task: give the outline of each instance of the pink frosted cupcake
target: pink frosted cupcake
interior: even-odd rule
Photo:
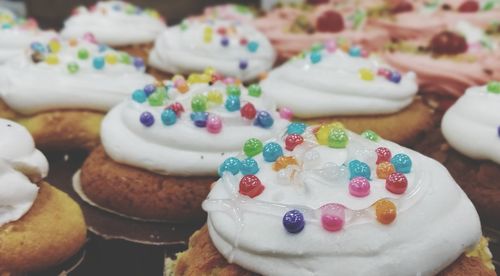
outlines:
[[[256,26],[269,38],[276,49],[280,58],[283,59],[289,58],[317,43],[341,37],[346,39],[354,44],[358,44],[369,50],[373,50],[379,48],[388,39],[388,35],[386,31],[379,28],[368,27],[365,23],[365,13],[360,10],[356,10],[351,8],[337,7],[333,4],[322,4],[315,6],[305,5],[298,7],[287,6],[279,8],[269,12],[263,17],[255,21]]]

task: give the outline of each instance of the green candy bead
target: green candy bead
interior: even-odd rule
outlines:
[[[227,95],[232,96],[239,96],[241,95],[241,91],[239,87],[235,85],[228,85],[226,89],[226,91]]]
[[[499,94],[500,94],[500,82],[492,81],[493,82],[489,82],[487,86],[487,90],[492,93]]]
[[[78,58],[84,60],[85,60],[89,57],[89,53],[87,49],[80,49],[78,52]]]
[[[378,134],[371,130],[366,130],[360,135],[363,137],[370,140],[375,142],[379,140],[380,138]]]
[[[119,56],[119,62],[123,63],[124,64],[131,64],[131,59],[130,55],[129,55],[125,53],[121,53]]]
[[[323,44],[317,43],[312,46],[311,47],[311,52],[315,52],[320,51],[323,49]]]
[[[330,130],[328,138],[328,146],[332,148],[344,148],[346,147],[348,142],[348,138],[347,134],[343,128],[339,128],[335,127]]]
[[[164,99],[165,99],[165,95],[161,93],[155,92],[149,96],[148,99],[148,103],[152,106],[159,106],[163,105]]]
[[[249,157],[252,157],[257,155],[262,152],[263,148],[263,144],[259,139],[255,138],[250,138],[245,142],[244,147],[243,149],[245,154]]]
[[[202,112],[206,111],[207,107],[207,97],[203,95],[199,94],[193,97],[191,103],[192,110],[195,112]]]
[[[67,68],[69,72],[69,73],[73,74],[77,73],[79,69],[79,65],[75,62],[71,62],[67,64]]]
[[[262,92],[261,87],[257,84],[253,84],[248,87],[249,95],[255,97],[260,97]]]

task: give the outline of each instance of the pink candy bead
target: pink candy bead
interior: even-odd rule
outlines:
[[[365,49],[362,49],[361,52],[361,56],[366,58],[369,57],[370,53],[370,52]]]
[[[208,117],[207,123],[206,127],[208,132],[215,134],[219,133],[221,131],[222,127],[222,122],[219,116],[211,114]]]
[[[290,108],[285,107],[283,107],[279,109],[279,113],[281,118],[283,119],[290,120],[293,118],[293,113]]]
[[[331,203],[332,204],[327,204],[321,207],[321,222],[324,229],[328,231],[333,232],[341,230],[344,224],[345,220],[345,207],[339,204]]]
[[[335,52],[337,48],[336,42],[334,40],[330,40],[326,42],[325,43],[325,49],[330,53]]]
[[[370,184],[368,180],[364,177],[354,177],[349,183],[349,190],[350,194],[356,197],[363,197],[367,196],[370,192]]]
[[[226,84],[233,84],[235,83],[235,79],[230,77],[227,77],[222,81]]]
[[[88,32],[83,35],[83,39],[89,42],[96,44],[97,42],[95,37],[92,33]]]

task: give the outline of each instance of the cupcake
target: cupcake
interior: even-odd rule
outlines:
[[[415,97],[418,88],[415,73],[402,74],[383,63],[358,46],[351,46],[346,52],[338,47],[334,41],[330,41],[324,44],[316,44],[311,50],[291,59],[286,63],[272,70],[261,83],[262,90],[277,102],[278,107],[287,107],[292,110],[296,119],[312,124],[340,121],[353,131],[360,132],[369,129],[389,140],[406,144],[412,143],[419,134],[428,128],[432,123],[432,112],[420,99]]]
[[[127,97],[130,87],[143,86],[155,80],[144,72],[144,63],[139,59],[133,57],[123,52],[117,51],[105,46],[96,44],[84,39],[60,40],[54,39],[45,44],[34,41],[24,54],[11,59],[0,67],[0,117],[7,118],[17,121],[27,127],[34,137],[37,146],[45,149],[50,148],[91,148],[99,143],[99,126],[104,112]]]
[[[160,76],[169,76],[161,73],[162,72],[174,74],[186,74],[203,71],[207,67],[212,66],[220,73],[227,76],[239,78],[244,81],[251,81],[257,79],[259,75],[271,69],[275,60],[275,53],[270,43],[265,36],[250,25],[234,21],[219,19],[187,19],[180,24],[169,28],[158,37],[149,57],[149,65],[161,72],[156,72]]]
[[[498,180],[500,176],[500,113],[500,82],[491,82],[487,85],[469,88],[463,96],[453,105],[448,109],[443,118],[441,126],[442,134],[451,147],[441,147],[441,151],[435,153],[444,152],[447,157],[443,163],[475,204],[482,215],[496,222],[500,221],[500,187]]]
[[[69,196],[43,181],[48,171],[48,164],[44,155],[34,147],[34,143],[28,131],[23,127],[12,121],[0,119],[0,254],[0,275],[15,275],[42,270],[58,264],[73,256],[83,245],[86,239],[86,228],[82,213],[79,207]]]
[[[26,19],[17,17],[10,11],[1,7],[0,8],[0,65],[13,56],[22,54],[24,48],[28,47],[33,40],[42,40],[47,41],[51,38],[56,36],[55,32],[47,31],[41,31],[38,27],[37,22],[33,19]]]
[[[361,10],[341,9],[332,4],[322,4],[313,6],[308,5],[302,6],[286,6],[272,10],[262,17],[256,20],[255,24],[270,40],[277,51],[280,60],[283,61],[299,53],[315,44],[338,38],[343,38],[352,43],[361,45],[370,50],[379,49],[388,38],[387,32],[381,29],[372,27],[366,24],[366,14]]]
[[[108,113],[102,123],[101,135],[102,145],[93,151],[83,164],[80,175],[75,175],[74,185],[87,201],[102,208],[130,217],[148,220],[184,221],[200,219],[203,215],[201,203],[208,193],[210,186],[217,178],[219,164],[230,155],[240,150],[240,145],[248,139],[254,138],[250,144],[255,152],[262,146],[259,141],[264,141],[283,130],[287,121],[280,118],[275,109],[274,104],[261,95],[261,91],[259,85],[252,85],[248,89],[227,79],[222,78],[210,71],[202,74],[192,75],[187,81],[178,76],[170,80],[144,87],[133,92],[132,97],[119,104]],[[250,162],[247,166],[249,170],[254,170],[254,164]],[[228,162],[227,167],[234,166]]]
[[[81,37],[87,33],[92,33],[96,38],[98,42],[111,46],[119,50],[127,52],[132,55],[146,59],[156,37],[166,28],[165,21],[157,11],[148,8],[144,9],[129,3],[121,1],[104,1],[88,8],[81,6],[76,8],[71,16],[65,21],[63,30],[61,32],[62,37],[67,38],[77,38]]]
[[[236,174],[226,172],[214,185],[202,208],[208,212],[207,225],[191,237],[188,251],[178,255],[178,260],[169,267],[173,275],[333,275],[436,275],[495,275],[486,239],[481,239],[481,227],[478,215],[471,202],[441,164],[416,152],[385,140],[371,141],[346,130],[339,123],[325,141],[317,128],[297,129],[295,124],[290,124],[286,134],[265,142],[263,153],[251,157],[258,165],[259,171],[250,175],[238,170]],[[245,160],[249,155],[237,155],[236,159]]]
[[[401,41],[388,46],[388,52],[383,55],[385,61],[401,71],[414,71],[418,76],[419,86],[421,91],[430,95],[434,94],[438,97],[443,99],[443,103],[452,101],[459,97],[469,86],[484,85],[489,81],[500,78],[500,54],[498,50],[499,44],[492,39],[482,30],[462,20],[453,27],[428,38]]]

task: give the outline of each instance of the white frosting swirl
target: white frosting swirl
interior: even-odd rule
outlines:
[[[129,93],[131,87],[143,86],[153,81],[153,77],[144,73],[144,66],[139,68],[129,63],[134,63],[134,58],[125,53],[119,52],[107,47],[94,44],[83,40],[78,41],[64,41],[58,42],[61,48],[56,56],[58,64],[47,64],[50,54],[44,54],[42,62],[34,62],[32,58],[35,52],[31,49],[23,54],[13,58],[0,67],[0,97],[12,109],[23,114],[33,114],[38,112],[56,109],[87,109],[99,111],[106,111],[124,99]],[[93,65],[93,58],[113,59],[112,64],[106,61],[102,69],[96,69]],[[76,73],[71,73],[67,67],[74,62],[79,68]],[[77,54],[81,50],[87,50],[88,58],[80,59]]]
[[[270,70],[275,60],[276,54],[267,38],[253,27],[247,24],[242,24],[233,21],[217,20],[186,20],[179,25],[169,28],[157,38],[155,45],[149,57],[150,65],[163,71],[184,74],[201,71],[207,67],[211,66],[224,75],[236,77],[245,81],[255,79],[262,73]],[[257,45],[254,51],[249,50],[247,44],[241,43],[242,38],[249,43],[256,43]],[[218,29],[225,29],[224,34],[219,33]],[[227,40],[227,46],[223,45],[222,40]],[[245,62],[246,66],[240,67]]]
[[[220,116],[222,123],[222,130],[216,134],[210,133],[204,128],[196,127],[190,118],[192,97],[201,94],[206,95],[211,91],[219,91],[225,95],[226,85],[220,81],[212,85],[204,84],[192,84],[188,93],[182,95],[174,87],[169,88],[168,99],[163,105],[154,107],[146,103],[141,104],[129,99],[112,109],[106,116],[102,124],[101,139],[106,152],[115,161],[166,175],[215,175],[219,164],[223,160],[229,155],[239,151],[243,142],[250,137],[266,140],[282,131],[287,121],[281,119],[275,110],[275,105],[264,99],[249,96],[246,89],[242,86],[240,101],[242,106],[249,102],[253,104],[257,111],[266,111],[275,119],[273,124],[269,129],[253,125],[253,120],[242,119],[239,109],[230,113],[223,105],[216,105],[209,102],[207,112]],[[162,123],[161,114],[165,108],[176,102],[180,102],[185,110],[173,125],[167,126]],[[145,127],[139,120],[142,113],[148,111],[155,117],[155,123],[149,127]]]
[[[487,86],[470,87],[462,97],[458,99],[456,103],[448,109],[443,118],[441,127],[444,136],[453,148],[465,155],[475,159],[488,159],[500,164],[500,112],[500,94],[491,93],[487,91]]]
[[[434,275],[449,265],[467,249],[472,247],[480,240],[481,232],[479,218],[472,204],[441,164],[418,153],[384,140],[372,142],[348,131],[349,143],[346,149],[335,149],[317,145],[309,128],[304,136],[305,144],[297,146],[293,152],[284,150],[285,155],[295,157],[301,165],[291,168],[296,172],[289,174],[286,169],[276,173],[272,168],[273,164],[263,160],[262,155],[254,156],[260,169],[256,175],[266,187],[261,194],[252,199],[238,194],[239,181],[243,175],[226,173],[214,186],[203,206],[208,213],[208,226],[211,239],[217,249],[228,260],[248,270],[264,275],[331,275],[332,271],[337,275]],[[409,155],[413,163],[411,171],[407,175],[409,189],[401,196],[384,191],[385,181],[374,174],[375,149],[381,146],[389,148],[393,154],[402,153]],[[355,159],[365,162],[372,168],[370,196],[362,198],[350,196],[347,187],[348,179],[341,166]],[[341,231],[329,232],[322,228],[320,207],[333,202],[345,205],[345,224]],[[384,225],[377,222],[371,204],[382,198],[389,199],[397,205],[397,218],[390,224]],[[301,210],[305,218],[305,227],[300,233],[292,234],[285,230],[282,220],[284,214],[293,209]],[[293,178],[282,178],[282,171]]]
[[[90,32],[95,35],[96,39],[101,43],[113,46],[122,46],[147,43],[153,42],[158,35],[166,28],[165,22],[155,10],[147,9],[143,9],[128,3],[120,1],[107,1],[105,2],[98,2],[94,8],[88,9],[84,7],[80,7],[75,10],[75,14],[70,17],[65,23],[61,35],[66,38],[76,38]]]
[[[0,65],[10,58],[14,56],[22,53],[24,48],[29,46],[29,45],[33,40],[46,41],[58,35],[51,31],[43,31],[39,30],[36,22],[32,19],[26,20],[16,17],[13,13],[6,9],[0,8]]]
[[[37,195],[38,187],[32,183],[40,180],[46,176],[48,172],[48,162],[42,153],[35,149],[34,142],[28,131],[20,125],[14,122],[0,118],[0,219],[0,226],[20,218],[30,209]]]
[[[261,82],[262,89],[273,98],[280,107],[285,106],[291,108],[296,116],[302,118],[310,118],[326,116],[345,115],[384,114],[397,112],[410,104],[418,89],[415,74],[411,72],[401,76],[401,81],[397,83],[388,80],[384,77],[377,75],[378,68],[391,69],[388,65],[382,64],[375,58],[354,57],[340,50],[330,50],[324,49],[317,52],[321,55],[321,60],[315,64],[311,60],[312,52],[307,52],[303,58],[293,58],[286,63],[270,72],[267,78]],[[369,70],[373,76],[373,80],[363,80],[360,76],[360,69]]]

